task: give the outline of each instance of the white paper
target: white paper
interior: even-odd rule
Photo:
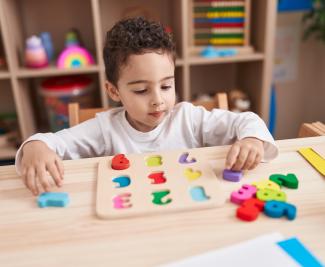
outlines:
[[[218,266],[227,267],[241,266],[256,267],[290,267],[301,266],[293,259],[279,246],[276,243],[284,239],[280,233],[272,233],[270,234],[264,235],[252,240],[247,241],[231,246],[192,257],[173,263],[161,266],[162,267],[214,267]]]

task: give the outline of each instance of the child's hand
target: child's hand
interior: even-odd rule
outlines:
[[[227,156],[226,161],[226,169],[230,169],[235,171],[246,170],[250,170],[255,168],[260,162],[264,155],[263,141],[256,138],[251,137],[247,137],[234,143],[230,149]]]
[[[22,177],[23,181],[26,186],[34,195],[38,195],[41,190],[48,192],[52,184],[47,175],[47,171],[49,172],[53,179],[56,185],[60,187],[62,185],[63,173],[63,166],[62,161],[58,155],[50,149],[48,148],[46,144],[41,141],[30,141],[24,145],[22,153],[22,158],[21,162],[22,170]]]

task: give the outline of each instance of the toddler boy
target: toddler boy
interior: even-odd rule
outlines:
[[[247,112],[238,114],[223,110],[215,109],[210,112],[201,107],[196,107],[189,103],[183,102],[175,105],[175,46],[171,36],[159,23],[148,21],[142,18],[133,18],[120,21],[108,32],[104,48],[105,71],[107,76],[106,87],[107,92],[111,99],[122,103],[122,107],[112,109],[97,114],[96,117],[71,128],[62,130],[56,133],[34,134],[23,143],[16,156],[16,168],[21,175],[26,186],[36,195],[43,191],[49,191],[53,181],[47,177],[47,171],[57,186],[61,186],[64,174],[62,159],[72,159],[110,155],[121,153],[139,153],[175,149],[186,149],[205,146],[212,146],[232,144],[227,156],[225,168],[236,170],[254,169],[262,159],[266,161],[273,159],[277,155],[278,151],[273,139],[264,123],[255,113]]]

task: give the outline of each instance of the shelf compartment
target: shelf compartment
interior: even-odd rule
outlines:
[[[174,39],[176,43],[176,47],[177,55],[180,56],[182,55],[182,42],[181,40],[182,36],[181,7],[182,1],[168,0],[134,0],[136,1],[122,0],[118,1],[112,0],[100,0],[100,16],[101,20],[103,41],[105,40],[106,36],[106,32],[111,29],[114,24],[128,14],[134,16],[141,15],[152,20],[160,21],[163,25],[171,27],[173,34]],[[106,13],[109,9],[110,14],[108,17]]]
[[[0,97],[1,101],[0,110],[0,114],[3,113],[15,113],[15,103],[12,89],[11,84],[9,79],[3,79],[5,80],[0,80]],[[1,76],[1,71],[0,74]]]
[[[20,143],[20,138],[18,141],[19,135],[19,128],[17,118],[14,98],[13,94],[10,79],[6,80],[0,80],[0,100],[1,98],[0,112],[1,128],[5,130],[5,134],[0,134],[0,160],[13,159],[16,153],[16,149],[13,144],[9,143],[6,139],[8,134],[12,135],[17,136],[17,143]]]
[[[25,40],[33,35],[38,35],[42,32],[49,32],[51,35],[54,49],[55,59],[64,48],[66,32],[73,28],[78,29],[82,38],[83,44],[92,54],[95,60],[97,59],[93,29],[93,24],[90,0],[49,0],[45,1],[33,0],[4,0],[3,3],[6,24],[10,25],[12,34],[10,37],[12,45],[13,63],[17,68],[25,66],[24,61]],[[78,10],[78,16],[74,15],[76,11],[76,6]]]
[[[261,76],[262,63],[258,61],[256,62],[246,62],[210,65],[196,65],[190,67],[190,83],[192,95],[191,96],[191,101],[202,94],[213,95],[218,92],[223,92],[228,93],[232,90],[237,89],[242,91],[247,94],[251,102],[251,110],[261,115],[261,106],[257,103],[261,103],[262,91],[262,87],[263,79],[259,77]]]
[[[237,64],[230,63],[232,64],[220,65],[196,65],[190,67],[190,76],[191,96],[191,100],[193,100],[198,96],[204,94],[214,95],[217,92],[226,92],[230,89],[233,89],[237,86],[236,82],[237,68]]]
[[[33,131],[29,133],[29,135],[38,132],[46,132],[51,131],[49,124],[49,120],[47,116],[47,108],[44,99],[39,92],[41,84],[46,78],[50,78],[52,76],[45,76],[47,77],[23,78],[19,79],[20,86],[24,91],[26,98],[28,98],[31,104],[30,109],[31,116],[33,119],[33,123],[34,127]],[[92,91],[90,96],[94,97],[93,102],[91,107],[101,107],[100,96],[99,97],[100,92],[99,85],[99,79],[97,74],[85,74],[89,77],[94,81],[94,91]],[[62,105],[62,100],[55,102],[60,110],[59,105]],[[83,97],[82,101],[86,101]]]

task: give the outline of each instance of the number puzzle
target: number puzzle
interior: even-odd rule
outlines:
[[[100,160],[98,167],[97,194],[96,199],[96,212],[98,217],[105,219],[115,219],[127,217],[148,215],[197,209],[211,208],[220,206],[225,203],[226,198],[220,187],[220,182],[206,159],[200,160],[200,153],[194,149],[186,151],[176,151],[153,154],[140,154],[124,155],[120,154],[113,157],[106,157]]]

